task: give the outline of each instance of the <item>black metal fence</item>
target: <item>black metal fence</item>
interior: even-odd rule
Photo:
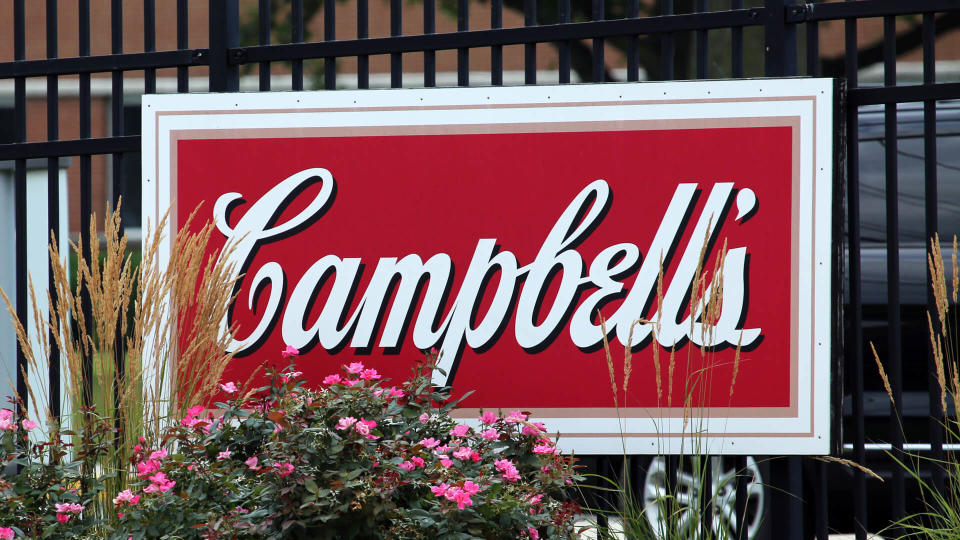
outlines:
[[[721,7],[705,0],[578,0],[491,0],[485,29],[470,30],[469,0],[389,1],[390,36],[370,38],[370,0],[356,0],[357,39],[335,38],[337,1],[258,0],[257,45],[241,46],[241,12],[237,0],[209,0],[208,47],[188,48],[188,0],[176,1],[176,50],[156,51],[156,7],[153,0],[143,0],[142,52],[124,53],[123,10],[130,2],[111,0],[110,54],[91,56],[91,1],[77,0],[78,57],[58,58],[58,17],[46,17],[46,58],[26,60],[26,32],[26,0],[13,0],[1,6],[0,20],[13,41],[13,61],[0,62],[0,80],[13,79],[13,144],[0,144],[0,160],[14,160],[16,241],[16,310],[22,321],[27,319],[26,175],[28,159],[46,158],[48,174],[48,226],[54,230],[59,222],[59,157],[78,157],[80,232],[86,235],[93,206],[92,155],[111,155],[114,198],[123,192],[123,161],[139,152],[140,136],[124,134],[124,72],[143,71],[143,93],[156,92],[157,69],[176,68],[177,92],[190,92],[189,68],[206,67],[211,92],[238,92],[241,71],[258,69],[260,90],[271,90],[271,63],[288,63],[292,89],[304,88],[304,61],[323,59],[322,86],[332,91],[349,76],[359,89],[370,87],[370,58],[389,54],[391,87],[401,87],[404,55],[423,55],[423,87],[437,86],[437,51],[457,51],[457,85],[470,86],[470,55],[489,55],[491,84],[504,84],[504,47],[523,45],[524,84],[537,84],[537,43],[556,47],[558,83],[570,83],[574,73],[598,83],[611,78],[603,58],[609,41],[626,55],[626,81],[640,81],[642,72],[652,79],[817,75],[839,76],[847,78],[846,140],[846,240],[847,247],[845,337],[842,430],[842,456],[867,465],[877,447],[899,452],[904,448],[904,381],[919,372],[923,381],[912,406],[925,434],[920,448],[936,460],[944,456],[939,390],[926,344],[905,343],[903,333],[933,300],[928,293],[916,312],[901,297],[901,228],[904,220],[923,219],[922,239],[930,238],[943,222],[941,163],[938,159],[938,119],[942,105],[960,97],[960,82],[937,82],[935,59],[938,36],[960,26],[960,4],[955,0],[872,0],[799,4],[791,0],[730,1]],[[816,535],[823,540],[831,530],[847,528],[861,537],[910,512],[915,498],[902,469],[889,466],[885,491],[867,498],[879,485],[861,471],[797,458],[771,459],[772,509],[767,521],[792,539]],[[861,168],[869,164],[860,155],[863,111],[881,114],[882,172],[882,208],[867,209],[882,217],[880,243],[863,231]],[[871,364],[865,366],[865,349],[871,330],[879,327],[895,407],[871,412]],[[918,140],[922,174],[902,186],[898,175],[905,153],[897,148],[902,104],[913,102],[920,127],[910,137]],[[91,137],[91,73],[111,73],[111,136]],[[59,140],[59,77],[79,76],[79,139]],[[28,119],[26,80],[45,77],[47,141],[27,142]],[[875,270],[861,254],[875,250],[886,276],[879,303],[865,303],[863,273]],[[839,57],[820,58],[820,30],[830,21],[843,21],[845,53]],[[898,84],[897,54],[916,49],[922,52],[922,82]],[[858,42],[857,27],[867,18],[882,18],[882,38],[875,45]],[[324,21],[322,40],[305,42],[305,18],[322,6]],[[859,85],[859,68],[882,62],[882,86]],[[402,16],[422,11],[424,34],[401,35]],[[457,32],[436,33],[437,9],[457,12]],[[55,357],[49,376],[52,411],[59,411],[59,370]],[[272,45],[278,3],[291,42]],[[503,28],[504,9],[522,11],[525,27]],[[347,57],[357,58],[357,73],[337,73],[336,60]],[[901,216],[902,194],[909,192],[919,210]],[[930,472],[933,484],[943,487],[944,473],[935,467]],[[46,14],[58,13],[58,0],[46,0]],[[17,389],[24,394],[26,382],[18,369]],[[885,425],[876,433],[866,431],[875,420]],[[907,16],[907,30],[898,29],[897,20]],[[890,442],[885,448],[870,444],[879,438]],[[17,364],[24,365],[24,353],[18,349]]]

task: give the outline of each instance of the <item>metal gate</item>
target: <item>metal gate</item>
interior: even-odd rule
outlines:
[[[109,2],[110,54],[91,55],[91,0],[76,0],[68,14],[57,0],[45,0],[45,16],[46,58],[27,59],[27,33],[41,31],[28,25],[26,0],[11,0],[0,7],[0,20],[12,40],[12,60],[0,61],[0,82],[13,80],[12,142],[0,145],[0,160],[13,162],[16,310],[22,321],[27,319],[27,172],[41,159],[48,175],[47,229],[56,229],[62,217],[58,186],[62,157],[79,159],[79,232],[89,232],[91,210],[95,207],[93,157],[109,156],[113,199],[123,192],[124,161],[137,160],[141,138],[125,129],[125,72],[143,72],[142,93],[157,92],[157,70],[176,69],[176,92],[191,92],[190,70],[204,70],[210,92],[239,92],[242,72],[257,70],[260,90],[271,91],[271,62],[289,65],[290,89],[304,89],[305,61],[322,60],[322,87],[331,91],[342,85],[370,88],[371,57],[389,56],[389,86],[437,86],[437,52],[456,51],[456,85],[471,85],[470,57],[482,54],[490,58],[489,83],[504,85],[504,59],[513,45],[523,47],[523,84],[538,84],[538,43],[557,49],[557,82],[613,80],[604,58],[610,42],[625,55],[625,81],[758,76],[838,76],[847,80],[846,141],[846,243],[847,247],[844,370],[842,390],[842,440],[836,451],[862,465],[888,451],[919,450],[938,460],[944,456],[939,391],[928,346],[904,342],[903,328],[911,328],[917,316],[904,297],[902,222],[922,215],[922,239],[931,238],[941,222],[943,185],[938,158],[938,120],[952,118],[948,100],[960,99],[960,82],[937,82],[937,39],[960,26],[960,4],[955,0],[870,0],[800,4],[790,0],[664,0],[493,0],[480,4],[462,0],[389,1],[389,36],[370,37],[370,0],[356,0],[356,38],[336,39],[338,0],[261,0],[244,13],[238,0],[177,1],[175,8],[175,49],[157,51],[156,0]],[[790,538],[826,537],[832,528],[849,526],[860,539],[884,525],[876,521],[901,518],[911,509],[910,483],[900,467],[890,467],[885,494],[867,499],[878,484],[859,470],[792,457],[770,460],[774,503],[768,520]],[[877,407],[871,387],[872,359],[865,359],[870,333],[879,328],[895,407]],[[91,74],[110,73],[110,136],[92,137]],[[59,138],[61,76],[77,83],[79,139]],[[124,54],[124,10],[142,13],[142,48]],[[190,48],[191,10],[205,7],[209,13],[208,47]],[[921,57],[920,81],[898,82],[897,55],[909,50]],[[58,56],[58,19],[75,25],[79,55],[63,58]],[[843,54],[822,59],[820,37],[826,25],[843,27]],[[45,80],[46,107],[28,118],[28,79]],[[898,180],[904,156],[920,160],[920,180],[908,190]],[[857,33],[869,18],[882,19],[882,33],[874,43],[860,44]],[[307,17],[319,10],[323,15],[322,40],[305,42]],[[902,425],[914,416],[928,436],[920,444],[904,440]],[[867,87],[857,80],[862,67],[882,64],[882,84]],[[423,80],[403,80],[403,60],[415,57],[423,63]],[[59,412],[59,367],[52,361],[49,379],[52,411]],[[436,22],[440,10],[456,13],[457,30],[438,34]],[[422,13],[423,34],[402,35],[403,17]],[[904,394],[903,379],[919,369],[927,391]],[[27,142],[28,123],[46,122],[46,140]],[[489,10],[489,20],[471,31],[470,8]],[[864,140],[882,144],[876,160],[861,156]],[[504,28],[504,12],[522,13],[524,26]],[[356,59],[356,74],[337,73],[337,59]],[[867,185],[860,180],[863,167],[878,172],[882,185]],[[271,44],[279,19],[291,42]],[[916,141],[918,152],[903,150],[897,135]],[[901,215],[906,191],[918,212]],[[869,210],[878,222],[865,217],[864,193],[870,193]],[[943,471],[932,469],[933,483],[943,487]],[[17,370],[17,390],[26,393],[22,371]],[[880,285],[861,276],[882,272]],[[852,517],[838,508],[852,500]],[[879,436],[866,430],[879,420]],[[919,307],[934,306],[927,293]],[[258,44],[240,46],[242,35]],[[903,131],[908,116],[916,129]],[[24,353],[18,349],[17,364],[24,365]],[[252,25],[240,15],[257,15]]]

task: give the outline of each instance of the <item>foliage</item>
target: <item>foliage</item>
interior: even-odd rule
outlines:
[[[37,425],[27,418],[15,418],[13,411],[4,408],[0,413],[0,457],[8,473],[0,482],[3,497],[0,509],[0,538],[12,538],[13,533],[30,538],[83,538],[98,525],[96,512],[82,510],[94,505],[102,497],[108,475],[102,473],[99,479],[94,479],[83,465],[91,460],[95,461],[109,455],[114,428],[111,422],[91,416],[87,430],[75,449],[68,441],[76,434],[69,432],[54,432],[48,441],[39,443],[32,440]]]
[[[329,375],[320,389],[307,389],[292,365],[280,371],[268,366],[270,386],[245,390],[232,382],[219,385],[227,399],[211,410],[202,403],[188,409],[178,424],[153,437],[141,437],[132,449],[129,465],[121,474],[129,476],[128,487],[111,499],[114,512],[104,516],[56,505],[75,504],[86,508],[106,496],[100,487],[104,469],[80,468],[83,455],[70,456],[69,446],[56,436],[49,442],[32,442],[24,430],[3,432],[3,456],[7,463],[24,467],[8,479],[0,506],[0,524],[29,537],[172,538],[414,538],[463,539],[567,538],[573,535],[572,521],[579,508],[564,497],[575,476],[573,458],[561,456],[541,424],[530,422],[521,410],[499,415],[488,410],[470,427],[450,417],[456,405],[447,389],[435,389],[430,382],[431,357],[417,365],[410,379],[390,387],[375,370],[353,362],[341,374]],[[112,431],[112,422],[98,422],[90,433]],[[91,440],[83,452],[106,452]]]

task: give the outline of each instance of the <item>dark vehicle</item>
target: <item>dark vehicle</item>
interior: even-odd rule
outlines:
[[[863,303],[864,407],[867,465],[886,481],[868,480],[869,506],[867,530],[876,531],[888,525],[891,514],[892,487],[890,482],[897,464],[888,456],[895,429],[900,429],[891,419],[891,405],[874,362],[870,344],[875,345],[879,359],[885,363],[892,357],[888,336],[887,226],[884,109],[880,107],[861,107],[859,114],[859,170],[862,249],[860,253]],[[929,390],[929,337],[927,311],[930,239],[926,237],[925,214],[925,171],[922,103],[907,103],[897,107],[897,155],[899,231],[899,282],[902,373],[900,380],[903,389],[902,424],[905,452],[928,456],[931,448]],[[938,231],[941,239],[946,267],[950,273],[953,235],[960,234],[960,101],[940,101],[936,108],[936,156]],[[848,365],[844,380],[843,427],[844,457],[854,460],[852,400],[853,390]],[[831,477],[830,505],[850,505],[849,488],[853,472],[839,471]],[[916,482],[908,474],[906,480],[906,510],[908,514],[923,510]],[[853,532],[852,511],[831,512],[831,529]],[[920,476],[930,480],[931,468],[921,459]]]

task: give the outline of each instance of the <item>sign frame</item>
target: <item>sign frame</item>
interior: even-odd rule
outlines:
[[[252,93],[144,95],[142,110],[142,207],[145,239],[175,198],[176,187],[172,185],[176,141],[192,132],[235,134],[242,129],[274,129],[277,137],[294,137],[315,128],[361,127],[380,129],[402,126],[420,129],[453,121],[461,125],[488,123],[515,124],[561,122],[577,122],[655,120],[664,123],[710,119],[791,118],[794,126],[798,234],[794,249],[797,290],[813,291],[810,295],[796,298],[796,367],[793,375],[797,390],[788,414],[781,411],[768,416],[727,413],[706,408],[666,415],[663,408],[639,410],[609,408],[606,412],[567,409],[541,414],[533,410],[535,420],[560,433],[559,448],[583,454],[691,454],[822,455],[831,453],[831,378],[837,315],[836,297],[836,219],[840,147],[835,137],[840,98],[834,79],[801,78],[545,86]],[[167,258],[176,223],[169,223],[160,253]],[[475,421],[475,409],[460,412],[465,421]],[[145,367],[145,378],[159,376]]]

